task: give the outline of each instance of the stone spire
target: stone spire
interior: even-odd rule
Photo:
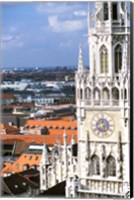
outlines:
[[[78,66],[78,70],[79,72],[83,72],[84,71],[83,58],[82,45],[80,45],[79,48],[79,55]]]
[[[63,136],[63,140],[64,146],[67,146],[67,137],[66,130],[65,128]]]
[[[67,137],[66,130],[65,128],[63,136],[64,150],[64,178],[68,177],[67,176]]]
[[[125,38],[123,46],[123,59],[122,66],[123,64],[122,68],[122,71],[123,73],[127,71],[128,69],[128,27],[127,29],[128,23],[128,15],[127,8],[127,4],[125,4],[124,9],[124,16],[125,20],[124,18],[125,24]]]
[[[121,132],[119,132],[118,141],[118,176],[121,180],[123,177],[123,156],[122,147],[122,143]]]
[[[86,144],[85,142],[86,148],[86,155],[85,159],[87,163],[87,168],[86,166],[87,174],[88,175],[90,176],[91,172],[90,170],[92,170],[90,168],[91,162],[90,158],[91,154],[90,144],[90,140],[89,131],[87,131],[86,140]]]
[[[75,142],[74,134],[72,134],[71,143],[71,145],[73,145],[77,142]]]
[[[41,163],[46,164],[48,164],[48,154],[46,144],[44,144],[43,149],[41,161]]]

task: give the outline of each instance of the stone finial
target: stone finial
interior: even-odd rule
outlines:
[[[82,49],[82,45],[80,45],[79,48],[79,53],[78,66],[78,70],[79,72],[83,72],[84,68],[83,61],[83,56]]]
[[[73,146],[75,143],[75,139],[74,134],[72,134],[71,143]]]

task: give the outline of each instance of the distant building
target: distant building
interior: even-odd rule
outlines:
[[[39,170],[39,164],[42,157],[43,147],[43,145],[36,145],[38,144],[34,145],[35,144],[31,145],[30,145],[27,151],[22,153],[14,162],[12,159],[8,159],[10,160],[4,162],[4,166],[1,172],[1,175],[5,177],[15,173],[21,172],[25,170],[31,169],[35,169]]]
[[[15,98],[16,99],[14,95],[9,93],[4,93],[6,94],[2,94],[1,97],[2,101],[1,102],[2,104],[7,105],[15,102]]]

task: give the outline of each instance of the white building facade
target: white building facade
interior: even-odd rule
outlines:
[[[67,145],[67,141],[68,139],[65,131],[63,135],[63,145],[61,145],[57,137],[57,140],[54,146],[52,147],[51,152],[48,152],[48,149],[46,145],[44,145],[43,153],[41,162],[40,163],[40,189],[42,192],[64,181],[66,181],[67,177],[71,177],[78,174],[78,170],[77,153],[77,145],[75,141],[73,134],[72,136],[71,143]]]
[[[76,100],[77,110],[78,132],[78,177],[74,176],[68,178],[66,186],[66,197],[109,198],[124,198],[129,196],[129,181],[130,177],[129,166],[129,116],[129,86],[130,76],[129,49],[129,34],[127,4],[124,2],[96,2],[94,14],[91,20],[90,7],[89,5],[88,22],[88,35],[90,64],[90,69],[88,70],[84,69],[82,51],[82,47],[80,47],[78,69],[76,73]]]

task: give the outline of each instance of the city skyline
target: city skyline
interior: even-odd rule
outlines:
[[[80,44],[84,45],[83,46],[83,52],[84,62],[85,66],[88,66],[88,59],[87,28],[87,15],[88,3],[86,2],[81,3],[81,2],[43,2],[39,3],[3,3],[2,6],[2,68],[15,67],[33,67],[56,66],[77,66],[78,56],[78,49]]]

